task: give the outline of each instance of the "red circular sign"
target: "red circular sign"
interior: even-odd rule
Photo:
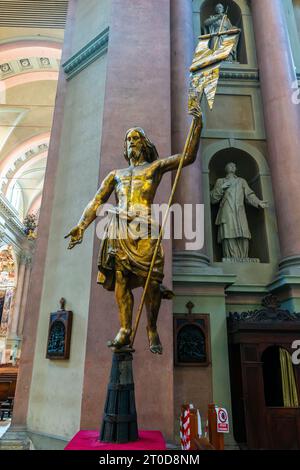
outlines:
[[[219,409],[218,412],[218,418],[221,423],[226,423],[228,420],[228,416],[226,410],[222,409]]]

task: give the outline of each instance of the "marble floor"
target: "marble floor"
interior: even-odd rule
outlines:
[[[9,427],[11,423],[11,420],[10,419],[6,419],[8,420],[0,421],[0,440],[1,438],[7,430]]]

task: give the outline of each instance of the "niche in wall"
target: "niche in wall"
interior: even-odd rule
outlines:
[[[212,190],[217,180],[225,177],[225,166],[231,162],[235,163],[237,167],[237,176],[245,179],[250,187],[255,193],[258,198],[262,200],[262,189],[259,168],[254,158],[246,152],[235,148],[228,148],[220,151],[215,154],[210,161],[209,168],[209,172],[210,190]],[[258,258],[263,263],[269,263],[269,253],[267,241],[265,222],[265,211],[260,208],[251,207],[245,200],[245,206],[248,223],[252,238],[249,245],[249,258]],[[221,262],[223,257],[222,254],[222,246],[217,241],[218,228],[215,224],[219,208],[219,204],[215,204],[211,206],[211,213],[213,257],[215,262]]]
[[[210,16],[215,14],[215,8],[218,3],[222,3],[226,11],[228,7],[228,16],[233,26],[240,28],[242,31],[239,42],[237,54],[238,58],[238,62],[241,64],[248,64],[245,37],[243,26],[243,19],[242,12],[240,8],[237,3],[231,0],[205,0],[202,5],[200,10],[201,26],[201,33],[204,34],[206,33],[204,23]]]

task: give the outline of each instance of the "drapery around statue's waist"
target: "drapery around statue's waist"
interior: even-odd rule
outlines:
[[[141,213],[137,215],[116,208],[108,213],[108,221],[101,242],[98,259],[98,273],[97,282],[108,290],[114,290],[115,286],[115,274],[116,270],[120,270],[126,274],[130,279],[133,288],[143,284],[141,281],[145,280],[148,274],[156,245],[159,229],[157,222],[153,220],[150,213]],[[159,247],[151,278],[157,282],[161,283],[163,279],[164,256],[162,246]]]

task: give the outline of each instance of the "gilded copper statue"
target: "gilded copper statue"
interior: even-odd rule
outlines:
[[[130,223],[135,215],[139,212],[139,220],[144,219],[147,227],[152,227],[157,223],[153,220],[151,209],[157,189],[164,174],[177,169],[180,163],[181,155],[175,155],[160,160],[155,146],[147,137],[143,129],[137,127],[127,131],[124,144],[124,157],[130,166],[110,172],[103,181],[95,196],[85,209],[81,218],[78,223],[65,238],[70,237],[69,249],[82,242],[84,233],[90,224],[95,220],[99,207],[106,202],[114,191],[117,202],[117,206],[106,228],[106,236],[102,239],[98,259],[98,283],[108,290],[114,290],[119,311],[120,329],[115,338],[108,345],[118,349],[129,345],[132,332],[133,302],[133,288],[144,286],[149,270],[157,239],[152,237],[150,231],[148,237],[137,239],[131,235]],[[164,259],[161,245],[155,260],[148,290],[145,299],[147,315],[147,332],[151,352],[161,354],[162,347],[157,329],[157,320],[162,298],[170,298],[171,292],[162,286]],[[186,145],[187,151],[184,158],[183,166],[190,165],[195,161],[199,145],[202,126],[202,116],[200,106],[195,99],[189,113],[193,115],[193,121]],[[125,229],[127,236],[123,236]]]

